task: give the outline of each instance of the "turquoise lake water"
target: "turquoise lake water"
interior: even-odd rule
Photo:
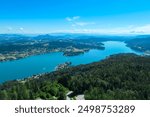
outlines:
[[[1,62],[0,65],[0,82],[4,82],[4,81],[16,79],[20,79],[34,75],[38,74],[43,73],[54,71],[56,66],[59,64],[61,64],[68,61],[73,63],[71,64],[73,65],[77,65],[90,63],[98,61],[106,58],[107,56],[120,53],[131,53],[142,54],[140,53],[135,51],[126,46],[127,45],[123,42],[113,41],[106,41],[108,42],[104,42],[105,50],[98,50],[94,49],[81,55],[69,57],[63,56],[63,53],[61,52],[56,52],[47,54],[32,56],[22,59],[13,61]]]

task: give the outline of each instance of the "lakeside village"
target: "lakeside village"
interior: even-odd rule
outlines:
[[[65,63],[57,65],[55,68],[56,71],[66,69],[70,67],[72,63],[70,62],[65,62]]]

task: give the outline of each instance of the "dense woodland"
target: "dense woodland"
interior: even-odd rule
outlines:
[[[66,93],[69,91],[73,91],[74,95],[83,94],[87,100],[99,99],[100,100],[107,99],[111,99],[115,100],[119,99],[123,100],[128,99],[138,99],[145,100],[150,99],[150,57],[139,56],[132,54],[121,54],[115,55],[109,57],[102,61],[89,64],[85,65],[81,65],[74,67],[49,73],[43,75],[38,78],[34,78],[25,79],[21,81],[12,81],[6,82],[0,85],[0,99],[14,99],[12,100],[20,99],[18,100],[27,99],[57,99],[62,100],[66,99]]]

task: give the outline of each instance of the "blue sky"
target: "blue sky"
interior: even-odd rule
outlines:
[[[60,32],[83,33],[87,33],[114,34],[138,33],[150,33],[150,0],[0,0],[0,33],[49,33]]]

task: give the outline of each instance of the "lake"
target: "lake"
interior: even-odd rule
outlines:
[[[61,64],[68,61],[73,63],[71,64],[73,65],[77,65],[90,63],[98,61],[104,59],[108,56],[115,54],[122,53],[130,53],[143,54],[133,50],[126,46],[127,45],[123,42],[113,41],[106,41],[108,42],[104,42],[105,50],[99,50],[93,49],[81,55],[68,57],[65,56],[64,57],[62,52],[55,52],[47,54],[32,56],[25,58],[13,61],[1,62],[0,65],[0,82],[4,82],[4,81],[16,79],[20,79],[34,75],[49,72],[54,71],[56,66],[59,64]]]

